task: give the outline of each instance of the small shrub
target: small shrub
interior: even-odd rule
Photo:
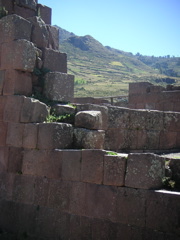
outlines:
[[[166,189],[171,190],[169,189],[174,189],[175,187],[175,181],[174,181],[169,177],[164,177],[162,180],[163,185],[165,188]]]
[[[107,155],[111,155],[114,156],[118,155],[118,153],[111,151],[109,151],[108,150]]]

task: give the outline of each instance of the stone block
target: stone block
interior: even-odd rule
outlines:
[[[32,24],[28,21],[21,17],[15,14],[11,15],[9,15],[0,19],[0,28],[1,36],[0,43],[5,43],[10,42],[14,40],[21,39],[25,39],[29,41],[31,40],[31,32]]]
[[[160,141],[159,146],[160,144],[159,148],[162,149],[171,149],[175,148],[175,149],[179,146],[175,145],[177,144],[177,134],[178,134],[177,132],[167,131],[161,131],[160,134]]]
[[[81,180],[82,182],[86,182],[100,184],[103,182],[103,174],[104,168],[103,170],[104,160],[104,152],[100,150],[83,150],[82,153],[81,173]]]
[[[57,27],[49,25],[47,25],[47,28],[49,32],[49,37],[48,48],[54,49],[55,50],[59,50],[59,29]]]
[[[51,180],[50,182],[49,191],[48,206],[57,210],[69,212],[70,197],[71,185],[73,183],[66,181],[62,181],[55,179],[57,180]],[[57,194],[54,194],[55,193]]]
[[[22,172],[22,165],[23,153],[23,149],[21,148],[13,147],[9,147],[8,158],[8,172],[12,173],[21,174]]]
[[[6,122],[18,122],[16,123],[20,122],[20,116],[23,104],[24,98],[23,96],[9,96],[7,97],[6,98],[5,103],[3,116],[3,120]]]
[[[6,142],[7,145],[10,146],[21,148],[23,145],[23,138],[24,128],[24,124],[18,123],[9,123],[8,126]]]
[[[28,22],[29,21],[31,22],[33,26],[32,31],[31,41],[39,48],[46,48],[48,46],[49,32],[47,27],[43,20],[39,17],[31,17],[33,18],[28,18]]]
[[[165,163],[163,158],[158,156],[154,154],[129,154],[127,161],[127,170],[125,180],[125,186],[128,187],[144,189],[158,189],[163,186],[162,185],[162,179],[165,175]]]
[[[109,128],[118,128],[125,129],[129,128],[129,123],[130,125],[129,117],[130,119],[129,114],[130,110],[126,108],[109,107],[108,110],[108,124]]]
[[[45,48],[43,51],[43,68],[49,69],[49,70],[53,72],[55,71],[65,73],[67,73],[67,55],[65,53],[61,53],[58,51],[52,50],[54,49]]]
[[[74,93],[74,76],[72,75],[62,73],[58,72],[49,72],[51,73],[47,73],[45,76],[44,88],[43,93],[45,96],[47,98],[54,101],[69,102],[73,99]]]
[[[74,115],[76,110],[75,111],[75,107],[68,105],[60,104],[56,104],[51,107],[51,112],[56,114],[57,115],[63,115],[70,114]]]
[[[8,148],[4,147],[0,147],[0,173],[2,172],[6,172],[8,167]],[[1,193],[0,195],[1,197]]]
[[[37,146],[38,130],[38,124],[32,124],[34,123],[30,124],[32,123],[28,124],[25,124],[24,127],[23,142],[23,147],[29,149],[35,149]]]
[[[155,230],[173,234],[173,233],[179,235],[180,231],[178,220],[179,219],[180,199],[180,195],[179,193],[166,191],[160,190],[162,191],[154,191],[148,192],[146,207],[146,227],[150,229],[155,229]]]
[[[14,182],[15,174],[11,174],[6,172],[7,169],[6,167],[6,171],[4,168],[5,171],[4,172],[2,168],[2,173],[0,169],[0,196],[1,200],[3,199],[7,201],[11,201],[12,199],[13,190],[14,186]],[[7,148],[7,153],[5,153],[6,156],[8,153],[8,149]],[[1,149],[0,152],[0,157],[2,156],[1,153]],[[2,218],[2,216],[0,219],[1,222]],[[2,164],[1,166],[3,167]]]
[[[13,12],[13,2],[11,1],[4,0],[0,0],[0,7],[4,7],[7,12],[8,10],[8,14],[12,14]]]
[[[60,211],[56,211],[57,213],[56,224],[56,226],[55,230],[56,236],[60,236],[62,240],[63,239],[69,239],[70,231],[70,214],[69,214],[65,212]]]
[[[24,97],[24,101],[23,104],[20,118],[20,122],[27,123],[34,122],[44,122],[46,120],[49,113],[48,106],[38,100],[32,98],[28,98]]]
[[[125,225],[123,224],[116,224],[115,229],[116,234],[116,238],[112,238],[114,239],[118,239],[135,240],[146,240],[143,236],[143,231],[144,229],[140,227],[130,225],[130,224]],[[155,238],[153,239],[159,240],[161,239],[157,239]],[[153,240],[152,238],[151,240]]]
[[[15,4],[17,4],[19,6],[31,9],[36,11],[37,3],[37,1],[35,0],[15,0]]]
[[[24,18],[24,19],[28,19],[28,18],[36,16],[36,11],[33,10],[28,8],[17,6],[19,5],[14,5],[14,13]]]
[[[0,96],[0,122],[3,121],[4,113],[5,104],[7,99],[6,97],[2,96]]]
[[[4,80],[3,95],[17,95],[15,94],[28,96],[32,95],[32,77],[30,73],[25,73],[20,71],[12,70],[8,70],[4,71]]]
[[[138,189],[124,188],[118,188],[117,199],[117,217],[116,221],[123,224],[128,225],[132,225],[136,226],[143,227],[145,226],[146,218],[146,208],[145,210],[146,204],[146,191]]]
[[[51,21],[52,9],[46,6],[39,4],[38,5],[38,16],[42,18],[42,19],[46,24],[50,24],[51,26]]]
[[[79,149],[79,148],[88,149],[104,149],[104,145],[105,131],[103,130],[90,130],[82,128],[75,128],[74,131],[74,143],[75,147]]]
[[[180,113],[174,112],[164,112],[164,129],[168,131],[177,132],[179,132],[180,130]]]
[[[75,119],[75,126],[78,127],[86,128],[87,129],[98,130],[102,129],[102,115],[100,111],[94,111],[90,110],[92,111],[81,111],[76,114]]]
[[[128,155],[105,155],[104,158],[104,177],[103,184],[106,185],[123,186],[124,186],[125,182],[126,163],[126,159]]]
[[[38,150],[25,150],[23,159],[23,163],[22,170],[23,174],[27,175],[31,175],[44,177],[51,178],[56,178],[60,179],[61,178],[62,160],[62,151],[58,151]]]
[[[170,167],[172,174],[172,180],[176,181],[175,182],[175,187],[179,189],[180,189],[180,159],[170,159],[169,167]]]
[[[147,92],[147,90],[146,92],[147,88],[153,86],[151,83],[147,82],[140,82],[138,83],[130,83],[129,86],[129,95],[134,94],[142,94]]]
[[[86,183],[78,182],[72,182],[71,190],[70,195],[70,209],[69,209],[71,214],[79,215],[80,216],[84,216],[86,211]]]
[[[76,181],[80,181],[81,175],[81,150],[66,150],[68,151],[63,151],[63,155],[62,170],[62,178],[63,180]]]
[[[4,122],[0,122],[0,146],[3,147],[1,146],[6,146],[6,140],[7,134],[8,124]]]
[[[111,186],[106,186],[94,184],[87,184],[86,189],[86,211],[85,215],[89,217],[101,219],[108,219],[112,221],[116,221],[116,207],[117,195],[116,188],[115,188]]]
[[[36,49],[33,43],[30,42],[24,39],[20,39],[9,43],[4,43],[2,44],[1,61],[1,69],[13,69],[22,71],[33,72],[35,66],[36,60]]]
[[[39,124],[38,141],[37,148],[42,149],[63,149],[70,148],[72,144],[73,138],[73,128],[71,124],[61,123],[41,123]]]
[[[39,206],[37,205],[42,206],[47,206],[48,200],[49,189],[50,179],[49,179],[46,177],[37,177],[35,180],[35,184],[34,201],[34,205]]]
[[[33,204],[34,200],[34,190],[35,190],[34,186],[35,182],[35,178],[34,176],[30,176],[16,175],[14,181],[14,186],[12,200],[16,202],[31,204]]]

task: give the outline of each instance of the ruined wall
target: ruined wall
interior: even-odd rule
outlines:
[[[59,104],[52,107],[62,115],[62,110],[77,115],[68,123],[45,123],[50,109],[43,103],[31,97],[31,95],[40,95],[52,101],[70,101],[73,97],[73,76],[67,74],[67,67],[66,54],[58,51],[57,29],[51,26],[51,9],[32,0],[25,0],[7,1],[1,0],[0,39],[0,200],[0,239],[37,239],[41,240],[54,239],[134,239],[139,240],[152,239],[175,240],[180,238],[179,214],[180,194],[173,192],[173,193],[158,191],[162,186],[162,179],[165,175],[165,163],[163,158],[153,154],[138,154],[112,155],[103,150],[103,148],[114,149],[114,144],[118,151],[123,149],[119,142],[126,142],[126,138],[119,137],[113,134],[124,131],[146,131],[145,122],[150,118],[154,122],[148,121],[148,129],[157,124],[162,114],[164,127],[167,133],[174,132],[174,124],[178,126],[178,114],[165,116],[161,111],[151,118],[148,111],[139,111],[94,105],[76,105],[76,109],[72,107]],[[128,142],[128,150],[133,146],[132,142]],[[168,149],[173,146],[163,144],[164,148]]]
[[[164,88],[160,86],[156,86],[147,82],[142,82],[140,83],[130,83],[129,86],[129,102],[128,106],[129,108],[138,109],[148,109],[164,111],[172,111],[179,112],[180,110],[180,104],[179,106],[180,98],[180,87],[171,86],[167,86],[167,88]]]

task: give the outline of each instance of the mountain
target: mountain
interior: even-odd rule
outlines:
[[[174,83],[180,83],[180,73],[174,67],[178,62],[178,58],[171,58],[163,57],[160,62],[159,58],[144,56],[137,54],[137,55],[112,48],[108,46],[104,46],[90,35],[82,36],[78,36],[59,27],[60,31],[60,52],[66,52],[68,56],[68,73],[75,75],[75,97],[95,96],[93,97],[110,96],[127,95],[128,91],[129,82],[146,81],[159,84]],[[168,58],[176,63],[172,64],[171,60],[171,64],[166,65],[166,70],[172,69],[172,73],[176,72],[174,75],[168,74],[168,71],[164,72],[163,68],[158,66],[161,62],[166,62]]]

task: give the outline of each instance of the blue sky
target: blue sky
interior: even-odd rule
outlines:
[[[38,2],[52,8],[52,24],[57,25],[79,36],[90,35],[100,42],[105,46],[108,46],[135,54],[138,52],[144,55],[155,56],[163,56],[168,55],[180,57],[180,0],[85,0],[39,0]]]

